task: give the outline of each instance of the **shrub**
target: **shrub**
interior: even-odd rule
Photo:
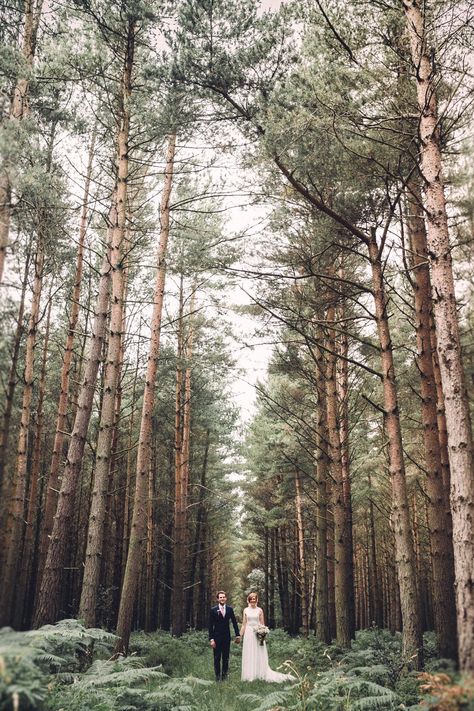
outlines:
[[[130,647],[130,652],[141,657],[145,666],[154,667],[161,666],[166,674],[176,676],[185,675],[193,665],[194,656],[201,653],[206,647],[207,638],[204,639],[202,634],[196,639],[198,633],[190,633],[195,636],[190,641],[189,634],[177,639],[167,632],[159,631],[152,633],[139,632],[132,635]]]
[[[448,675],[443,673],[437,674],[432,674],[424,672],[418,675],[418,679],[421,683],[420,690],[425,696],[419,707],[421,709],[436,709],[436,711],[474,711],[474,677],[462,677],[456,682]]]

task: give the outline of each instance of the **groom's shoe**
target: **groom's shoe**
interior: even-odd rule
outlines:
[[[221,680],[221,676],[218,675],[217,674],[215,678],[216,682],[220,682],[222,679]]]
[[[226,674],[224,675],[223,673],[221,681],[222,679],[222,681],[226,681],[228,678],[228,674]]]

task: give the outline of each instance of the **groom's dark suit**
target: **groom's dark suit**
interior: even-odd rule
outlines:
[[[225,609],[225,616],[222,615],[218,605],[211,607],[209,621],[209,640],[215,640],[214,655],[214,668],[217,679],[226,678],[228,671],[228,667],[231,636],[229,626],[231,621],[237,638],[240,634],[233,608],[226,604]],[[221,669],[221,658],[222,660],[222,672]]]

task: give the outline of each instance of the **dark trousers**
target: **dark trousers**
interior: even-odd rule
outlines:
[[[215,639],[216,646],[213,650],[214,656],[214,667],[216,678],[217,679],[225,678],[228,673],[228,668],[230,648],[230,637],[227,638]],[[221,667],[221,659],[222,661],[222,670]]]

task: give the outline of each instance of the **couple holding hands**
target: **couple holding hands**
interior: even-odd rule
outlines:
[[[292,675],[275,672],[270,668],[268,660],[268,653],[264,637],[260,631],[265,625],[263,611],[258,605],[258,597],[256,593],[250,593],[247,598],[248,606],[244,609],[241,629],[239,630],[233,609],[227,603],[227,596],[225,591],[218,591],[217,596],[218,604],[211,608],[209,622],[209,640],[214,653],[214,669],[217,682],[227,678],[231,636],[230,629],[231,622],[235,633],[235,641],[238,645],[243,640],[241,681],[253,681],[259,679],[269,682],[281,682],[294,680]]]

